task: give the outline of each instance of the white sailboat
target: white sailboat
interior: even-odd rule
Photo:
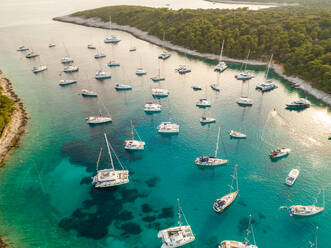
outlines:
[[[105,140],[107,145],[108,154],[110,159],[110,168],[106,169],[99,170],[99,164],[102,151],[102,149],[101,149],[98,157],[96,169],[97,171],[96,175],[92,178],[92,184],[93,184],[95,188],[107,188],[115,186],[117,186],[129,183],[129,171],[124,169],[124,167],[117,156],[113,149],[112,148],[113,152],[121,167],[119,171],[115,169],[111,151],[109,141],[108,143],[107,135],[104,133]]]
[[[211,103],[205,98],[201,98],[203,99],[199,99],[196,104],[196,106],[200,108],[211,107]]]
[[[157,57],[160,59],[165,60],[169,58],[170,58],[171,54],[172,53],[170,53],[164,49],[164,45],[162,45],[162,49],[163,49],[162,53]],[[165,31],[163,34],[163,44],[165,41]]]
[[[169,121],[167,122],[161,122],[159,126],[157,128],[158,132],[162,134],[178,134],[179,132],[179,128],[181,127],[177,124]]]
[[[177,210],[178,218],[178,226],[172,227],[162,230],[161,229],[158,233],[158,238],[162,239],[162,244],[161,248],[169,248],[180,247],[192,242],[195,240],[195,237],[192,230],[190,225],[189,225],[187,220],[182,209],[181,210],[179,198],[178,200],[177,198],[178,206],[178,212]],[[183,216],[185,221],[184,226],[181,220]]]
[[[96,71],[95,75],[95,79],[100,80],[109,79],[111,78],[111,74],[107,72],[103,71],[100,69]]]
[[[22,45],[18,47],[17,51],[21,51],[20,52],[29,50],[29,48],[28,48],[23,45]]]
[[[124,147],[126,150],[135,151],[140,150],[144,150],[145,142],[142,141],[138,133],[135,129],[133,125],[132,120],[131,121],[131,139],[129,140],[125,140],[124,145],[126,146]],[[136,140],[134,139],[135,135],[134,136],[135,132],[139,140]]]
[[[219,147],[220,133],[220,129],[219,127],[218,133],[216,145],[215,154],[214,156],[201,156],[195,159],[195,164],[199,166],[207,166],[211,167],[215,166],[224,165],[228,163],[228,160],[217,158],[218,151]]]
[[[77,83],[77,80],[71,79],[67,79],[65,80],[60,80],[59,85],[61,86],[65,86],[75,84]]]
[[[230,130],[229,134],[231,138],[240,139],[246,139],[247,137],[247,135],[243,133],[237,131],[231,130]]]
[[[119,84],[117,83],[114,88],[118,91],[125,90],[132,90],[132,86],[124,84]]]
[[[85,89],[84,90],[83,88],[81,92],[82,96],[87,97],[97,97],[97,93],[96,92]]]
[[[279,87],[271,81],[273,80],[268,80],[268,76],[271,65],[272,64],[273,54],[272,54],[270,58],[270,60],[268,64],[266,73],[265,74],[265,81],[261,83],[256,86],[256,89],[262,91],[260,92],[265,92],[270,91]]]
[[[106,108],[101,99],[100,100],[104,107],[104,108],[107,112],[107,116],[104,116],[99,107],[99,116],[91,116],[86,118],[88,124],[93,125],[109,123],[113,122],[109,112]]]
[[[290,215],[305,216],[310,216],[315,215],[325,210],[325,193],[323,189],[323,206],[319,206],[321,207],[315,205],[317,202],[318,197],[321,191],[320,191],[318,195],[315,199],[314,203],[311,205],[293,205],[289,207],[290,211]]]
[[[239,192],[238,178],[237,169],[237,165],[235,165],[234,168],[234,173],[232,176],[232,182],[230,186],[230,193],[218,199],[214,202],[213,207],[214,211],[218,213],[222,212],[233,203],[237,196]],[[236,183],[236,189],[235,191],[233,185],[235,181]]]
[[[152,96],[155,97],[159,98],[168,97],[170,92],[168,92],[170,91],[166,89],[154,88],[152,90]]]
[[[251,221],[251,214],[249,217],[249,223],[248,227],[246,231],[246,236],[244,242],[233,241],[231,240],[226,240],[222,241],[218,248],[258,248],[256,245],[255,237]],[[250,242],[248,238],[250,234],[252,234],[253,242],[253,244],[250,244]]]
[[[39,65],[41,66],[37,66],[33,67],[32,72],[36,74],[37,73],[47,70],[47,66],[45,65]]]
[[[158,74],[156,76],[152,77],[151,78],[152,81],[155,82],[163,81],[166,79],[159,74],[161,74],[160,71],[160,62],[158,65]]]
[[[248,60],[250,54],[250,50],[249,49],[247,57],[243,64],[243,71],[239,74],[234,77],[238,80],[242,80],[244,81],[249,80],[255,77],[253,76],[255,75],[250,74],[246,71]]]
[[[225,71],[228,67],[224,61],[222,59],[224,45],[224,41],[223,39],[221,51],[219,59],[219,63],[214,67],[214,71],[221,72]]]
[[[78,66],[71,65],[64,67],[64,70],[62,70],[66,73],[71,73],[79,71],[79,67]]]
[[[105,38],[104,43],[116,44],[121,41],[114,35],[110,35],[110,37]],[[112,28],[111,26],[112,22],[111,24],[111,17],[109,17],[109,23],[110,23],[109,25],[110,33]]]
[[[157,103],[149,102],[147,102],[144,107],[144,111],[147,113],[156,113],[161,112],[161,104]]]

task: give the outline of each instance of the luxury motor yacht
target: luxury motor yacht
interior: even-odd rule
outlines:
[[[159,126],[157,128],[158,132],[161,133],[179,133],[179,130],[180,126],[178,124],[170,122],[161,122]]]
[[[65,86],[73,84],[76,84],[78,82],[75,80],[60,80],[59,85],[61,86]]]
[[[63,71],[66,73],[70,73],[79,71],[79,67],[77,66],[69,65],[71,66],[66,66]]]
[[[96,92],[85,89],[81,89],[83,90],[81,92],[82,96],[89,97],[97,97],[97,93]]]
[[[190,69],[184,65],[181,65],[175,70],[178,71],[179,74],[185,74],[191,72],[191,69]]]
[[[202,118],[201,116],[200,123],[202,124],[206,124],[215,123],[216,121],[216,119],[215,118],[207,117],[203,116]]]
[[[289,173],[285,181],[286,184],[290,186],[292,186],[296,180],[299,175],[300,171],[297,169],[292,169]]]
[[[270,158],[272,159],[276,159],[287,156],[291,151],[291,149],[287,148],[276,148],[276,149],[269,153]]]
[[[286,104],[286,108],[289,109],[302,109],[309,108],[310,106],[310,102],[307,100],[302,98],[300,99],[295,101],[289,104]]]
[[[160,59],[165,60],[169,58],[170,58],[171,54],[169,52],[165,51],[164,51],[157,57]]]
[[[101,53],[99,54],[94,55],[94,58],[97,59],[105,58],[107,56],[105,54]]]
[[[73,59],[68,56],[64,56],[61,60],[62,65],[63,64],[67,64],[72,63],[75,61]]]
[[[178,218],[178,226],[172,227],[162,230],[161,229],[158,233],[158,238],[162,239],[162,244],[161,248],[171,248],[180,247],[192,242],[196,239],[193,233],[190,225],[189,225],[182,209],[181,210],[179,199],[177,199],[178,203],[178,212],[177,210]],[[184,217],[184,222],[185,220],[184,226],[181,220],[182,216]]]
[[[168,91],[170,90],[165,89],[156,88],[152,89],[152,96],[155,97],[160,97],[158,98],[164,97],[168,97],[170,92]]]
[[[161,112],[161,105],[157,103],[147,102],[149,103],[146,103],[144,107],[144,111],[147,113],[150,113]]]
[[[116,90],[132,90],[132,87],[130,85],[122,84],[116,84],[115,87]]]
[[[109,116],[110,117],[104,116],[91,116],[87,118],[87,123],[90,124],[101,124],[108,123],[112,122],[112,118]]]
[[[114,61],[110,61],[107,65],[110,67],[115,67],[120,66],[120,64]]]
[[[107,188],[121,185],[129,183],[129,171],[125,169],[124,168],[122,164],[116,155],[114,151],[115,157],[118,161],[119,165],[121,166],[121,170],[116,170],[114,166],[113,158],[112,157],[112,153],[107,137],[108,136],[104,133],[105,140],[107,145],[108,153],[110,160],[110,168],[99,170],[99,164],[102,151],[102,149],[101,149],[98,157],[96,169],[97,173],[96,174],[92,179],[92,184],[93,184],[95,188]]]
[[[247,135],[240,132],[234,131],[235,130],[230,130],[229,134],[231,138],[242,139],[246,139],[247,137]]]
[[[87,48],[90,49],[94,50],[95,48],[96,50],[96,46],[92,45],[93,44],[88,44]]]
[[[125,140],[124,144],[125,146],[124,148],[127,150],[133,151],[144,150],[145,142],[144,142],[141,140],[139,135],[133,125],[132,120],[131,122],[131,139],[129,140]],[[135,140],[135,132],[139,140]]]
[[[261,90],[261,92],[265,92],[270,91],[279,87],[270,80],[267,81],[257,85],[256,88],[257,90]]]
[[[214,156],[201,156],[195,159],[195,164],[199,166],[208,166],[212,167],[215,166],[224,165],[228,163],[228,160],[223,159],[219,158],[217,158],[218,151],[219,145],[220,133],[220,129],[219,127],[217,139],[215,152]]]
[[[111,74],[101,70],[97,70],[97,72],[95,74],[95,79],[100,80],[109,79],[111,78]]]
[[[245,97],[241,97],[237,102],[238,105],[241,106],[245,107],[246,106],[252,106],[253,104],[253,100],[249,98]]]
[[[32,71],[33,73],[37,73],[47,70],[47,66],[43,65],[39,65],[41,66],[33,67]]]
[[[138,76],[142,76],[147,74],[146,73],[143,69],[144,68],[138,68],[136,71],[136,75]]]
[[[30,49],[28,48],[23,45],[21,46],[19,46],[17,50],[18,51],[22,52],[20,51],[26,51]]]
[[[39,56],[39,55],[33,52],[29,52],[25,57],[29,59],[34,58]]]
[[[220,91],[220,87],[216,84],[213,84],[209,86],[214,90],[218,92]]]
[[[211,103],[206,99],[199,99],[199,100],[196,104],[196,106],[202,108],[207,107],[211,107]]]

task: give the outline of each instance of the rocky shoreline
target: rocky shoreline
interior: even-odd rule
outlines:
[[[15,109],[11,115],[11,119],[3,131],[0,140],[0,167],[4,165],[5,159],[7,155],[13,148],[18,147],[23,136],[26,130],[26,126],[28,121],[28,115],[21,100],[16,94],[13,89],[12,84],[5,74],[0,70],[0,86],[2,89],[2,94],[12,99],[15,103],[14,105]],[[7,246],[2,246],[3,241],[0,241],[0,248]]]
[[[0,248],[10,248],[10,246],[7,242],[6,243],[4,239],[0,237]]]
[[[142,40],[147,41],[156,45],[165,47],[167,49],[172,50],[202,59],[205,59],[214,61],[218,61],[219,56],[214,54],[201,53],[187,49],[183,47],[171,44],[170,42],[160,40],[160,39],[134,27],[128,26],[119,25],[112,22],[112,29],[117,30],[128,32],[137,38]],[[273,64],[271,69],[279,76],[289,82],[293,85],[298,89],[312,96],[318,100],[331,107],[331,95],[320,90],[314,88],[307,82],[297,77],[293,76],[286,76],[283,67],[280,65]],[[90,27],[94,27],[98,28],[109,29],[109,23],[102,22],[99,18],[92,18],[86,19],[82,17],[76,17],[68,15],[70,16],[65,16],[53,18],[53,20],[69,23],[82,25]],[[265,62],[254,60],[249,60],[248,63],[249,65],[258,66],[266,66]],[[223,57],[224,61],[235,63],[242,63],[243,60],[229,58],[227,57]]]

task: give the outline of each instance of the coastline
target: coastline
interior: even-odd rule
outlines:
[[[202,59],[205,59],[213,61],[218,61],[219,55],[212,54],[208,53],[201,53],[194,51],[188,49],[180,46],[174,45],[167,41],[163,41],[156,37],[148,34],[148,33],[133,27],[127,25],[125,26],[116,24],[112,22],[112,29],[127,32],[131,34],[137,38],[165,48],[171,50],[186,54],[195,57]],[[326,93],[320,90],[314,88],[307,82],[298,77],[294,76],[286,76],[282,65],[273,64],[271,68],[275,74],[289,82],[291,84],[295,85],[297,90],[298,89],[313,97],[327,105],[331,107],[331,94]],[[86,19],[81,17],[68,16],[56,17],[52,20],[63,22],[98,28],[109,29],[109,22],[103,22],[98,18],[92,18]],[[262,61],[254,60],[250,60],[246,63],[249,65],[256,66],[265,66],[268,64]],[[238,59],[234,59],[227,57],[223,57],[224,61],[232,63],[243,63],[243,60]]]
[[[0,237],[0,248],[10,248],[10,246],[6,241],[5,243],[5,239]]]
[[[26,126],[28,121],[28,115],[21,100],[16,94],[13,89],[12,84],[6,75],[0,70],[0,86],[2,89],[2,94],[12,99],[15,103],[14,105],[15,109],[11,115],[10,121],[4,129],[2,134],[0,138],[0,167],[4,165],[6,156],[8,155],[13,148],[18,147],[26,130]],[[0,242],[0,248],[7,246],[1,246],[1,240]]]
[[[257,2],[251,1],[253,2],[247,1],[242,1],[224,0],[203,0],[206,1],[216,3],[234,4],[239,4],[256,5],[263,5],[272,7],[291,6],[297,6],[300,4],[296,3],[285,3],[267,2]]]

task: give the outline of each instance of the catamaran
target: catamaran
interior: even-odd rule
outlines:
[[[73,59],[68,56],[64,56],[61,60],[62,65],[63,64],[67,64],[72,63],[75,61]]]
[[[228,67],[224,61],[222,61],[222,57],[224,45],[224,41],[223,39],[221,51],[219,59],[219,63],[214,67],[214,71],[221,72],[225,71]]]
[[[107,72],[103,71],[100,69],[95,73],[95,79],[100,80],[109,79],[111,78],[111,74]]]
[[[289,104],[286,104],[286,108],[289,109],[302,109],[309,108],[310,106],[310,102],[307,100],[302,98],[300,99],[295,101]]]
[[[287,156],[291,151],[291,149],[287,148],[276,148],[276,149],[269,153],[270,158],[272,159],[276,159]]]
[[[204,99],[199,99],[196,104],[197,107],[202,108],[207,107],[211,107],[211,104],[207,99],[203,98]]]
[[[164,45],[163,45],[165,41],[165,31],[163,34],[163,41],[162,46],[163,52],[157,57],[160,59],[165,60],[169,58],[170,58],[171,54],[167,51],[164,49]]]
[[[159,133],[170,134],[175,134],[179,133],[179,127],[181,126],[177,125],[179,124],[173,123],[169,121],[170,122],[161,122],[159,126],[158,125],[157,129]]]
[[[161,112],[161,105],[157,103],[149,102],[147,103],[146,103],[144,107],[144,111],[147,113],[154,113]]]
[[[132,90],[132,86],[124,84],[118,84],[118,82],[115,86],[115,89],[119,91],[122,90]]]
[[[218,248],[258,248],[256,245],[255,237],[252,224],[251,221],[251,214],[249,217],[249,223],[248,227],[246,231],[246,236],[244,242],[241,242],[229,240],[222,241]],[[250,242],[248,238],[250,234],[252,234],[253,242],[255,244],[250,244]]]
[[[97,93],[96,92],[85,89],[84,90],[83,88],[81,92],[82,96],[87,97],[97,97]]]
[[[17,51],[21,51],[20,52],[29,50],[29,48],[28,48],[23,45],[21,46],[19,46],[17,50]]]
[[[272,63],[273,53],[270,58],[270,60],[268,64],[267,70],[265,74],[265,82],[261,82],[263,83],[257,85],[256,88],[257,90],[261,90],[261,92],[265,92],[270,91],[279,87],[270,80],[268,80],[268,77],[269,71]]]
[[[66,73],[71,73],[79,71],[79,68],[80,67],[71,65],[69,66],[64,67],[64,70],[62,70]]]
[[[192,231],[191,227],[188,223],[183,211],[180,206],[180,202],[178,198],[177,200],[178,204],[178,208],[177,212],[178,216],[178,226],[172,227],[162,230],[161,229],[158,233],[158,238],[162,239],[162,244],[161,248],[171,248],[180,247],[192,242],[196,239]],[[181,224],[183,224],[181,220],[182,215],[184,217],[184,221],[185,221],[184,225]]]
[[[243,65],[244,69],[240,74],[234,76],[238,80],[242,80],[244,81],[249,80],[255,77],[251,74],[250,74],[247,72],[246,71],[248,60],[250,54],[250,50],[249,50],[246,60],[244,61],[242,67]]]
[[[114,35],[110,35],[112,36],[105,38],[104,43],[118,44],[117,43],[121,41]],[[109,23],[109,28],[110,30],[112,29],[111,24],[112,24],[111,22],[111,18],[110,16],[109,21],[110,25]]]
[[[253,104],[253,100],[247,97],[240,97],[238,101],[237,102],[238,105],[241,106],[245,107],[248,106],[252,106]]]
[[[102,151],[102,149],[100,150],[97,162],[96,169],[97,173],[96,174],[92,179],[92,184],[93,184],[95,188],[107,188],[121,185],[129,183],[129,171],[124,169],[124,167],[113,149],[112,150],[121,167],[120,171],[115,169],[111,151],[109,142],[108,141],[107,136],[104,132],[104,135],[110,160],[110,168],[99,170],[99,164]]]
[[[176,67],[176,71],[180,74],[185,74],[191,72],[191,68],[190,70],[186,65],[180,65],[177,69]]]
[[[201,156],[195,159],[195,164],[199,166],[208,166],[212,167],[215,166],[224,165],[228,163],[228,160],[223,159],[219,158],[217,158],[218,151],[219,147],[220,133],[220,129],[219,127],[218,133],[216,145],[215,154],[214,156]]]
[[[237,165],[235,165],[234,168],[234,173],[232,176],[232,182],[230,186],[230,193],[216,200],[213,205],[213,208],[215,212],[220,213],[222,212],[233,203],[237,196],[239,192],[238,178],[237,171]],[[233,185],[235,180],[236,182],[236,190],[234,191]]]
[[[247,137],[247,135],[243,133],[237,131],[231,130],[230,130],[229,134],[231,138],[240,139],[246,139]]]
[[[145,142],[142,141],[138,133],[134,127],[131,119],[131,139],[129,140],[125,140],[124,145],[126,146],[124,147],[126,150],[135,151],[140,150],[144,150]],[[139,140],[134,140],[135,132]]]
[[[290,186],[292,186],[296,180],[299,175],[300,171],[297,169],[292,169],[289,173],[287,177],[286,178],[285,183]]]
[[[77,80],[72,80],[68,79],[70,80],[60,80],[59,85],[61,86],[65,86],[75,84],[77,83]]]
[[[152,96],[155,97],[161,98],[162,97],[168,97],[170,92],[168,92],[170,91],[166,89],[154,88],[152,90]]]
[[[41,66],[33,67],[32,72],[36,74],[37,73],[47,70],[47,66],[43,65],[39,65]]]

